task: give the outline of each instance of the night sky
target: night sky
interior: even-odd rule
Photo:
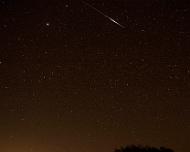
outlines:
[[[113,152],[115,148],[130,144],[137,144],[155,146],[163,146],[173,149],[177,152],[189,152],[190,130],[190,15],[190,8],[187,1],[181,0],[141,0],[86,0],[86,4],[80,0],[0,0],[0,152]],[[126,28],[122,28],[105,16],[108,16]],[[103,13],[99,13],[96,9]]]

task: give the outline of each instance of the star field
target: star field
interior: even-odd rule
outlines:
[[[0,121],[0,151],[5,152],[94,152],[112,151],[120,146],[130,144],[139,144],[155,146],[165,146],[173,149],[177,152],[186,152],[190,150],[188,142],[190,138],[190,123],[189,119],[190,111],[190,55],[189,50],[190,34],[189,9],[187,1],[149,0],[140,1],[134,0],[120,0],[104,1],[86,0],[90,5],[111,17],[126,28],[121,28],[80,1],[64,0],[18,1],[0,0]]]

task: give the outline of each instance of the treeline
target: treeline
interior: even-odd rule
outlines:
[[[127,145],[129,146],[122,147],[118,149],[115,149],[115,152],[174,152],[172,149],[164,147],[157,148],[155,147],[146,146],[136,145]]]

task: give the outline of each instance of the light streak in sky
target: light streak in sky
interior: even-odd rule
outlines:
[[[108,19],[122,28],[124,28],[126,27],[122,25],[110,17],[108,17]]]
[[[106,18],[109,19],[109,20],[117,25],[122,28],[124,28],[126,27],[122,25],[116,21],[112,18],[108,16],[101,11],[94,7],[88,3],[84,1],[82,1],[83,3],[97,12],[102,15]]]

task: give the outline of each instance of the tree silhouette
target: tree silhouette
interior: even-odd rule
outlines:
[[[148,146],[144,146],[138,145],[139,146],[133,145],[129,145],[129,146],[119,148],[121,149],[116,149],[115,152],[175,152],[171,149],[163,147],[157,148]]]

